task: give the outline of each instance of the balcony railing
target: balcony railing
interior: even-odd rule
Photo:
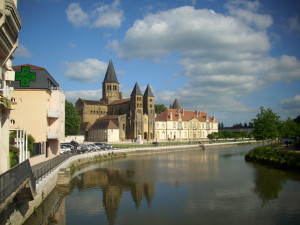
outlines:
[[[47,139],[58,139],[59,137],[59,135],[58,130],[49,130],[47,133]]]
[[[48,110],[48,116],[47,114],[48,118],[58,118],[59,116],[59,112],[54,110],[50,110],[52,109]]]

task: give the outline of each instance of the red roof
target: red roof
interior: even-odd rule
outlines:
[[[168,109],[163,112],[159,114],[156,114],[156,121],[179,121],[179,119],[180,117],[182,121],[189,121],[195,118],[201,122],[206,122],[206,120],[207,118],[209,122],[214,122],[214,117],[212,117],[208,115],[204,112],[198,111],[194,111],[179,109]]]
[[[24,65],[19,65],[13,66],[13,69],[16,70],[20,70],[22,66],[23,67],[30,67],[30,69],[35,70],[46,70],[44,68],[29,64],[22,64]]]

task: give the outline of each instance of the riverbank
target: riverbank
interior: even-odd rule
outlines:
[[[300,153],[297,151],[292,151],[287,149],[281,148],[277,145],[268,145],[266,146],[261,146],[253,149],[246,154],[245,159],[246,161],[251,162],[256,162],[272,166],[277,168],[284,169],[299,171],[300,171]]]

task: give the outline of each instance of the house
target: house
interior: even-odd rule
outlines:
[[[197,111],[185,110],[181,108],[177,99],[175,99],[174,103],[170,107],[170,108],[159,114],[156,114],[156,120],[155,124],[156,134],[156,140],[191,140],[206,139],[208,134],[215,132],[218,132],[218,123],[214,116],[208,116],[205,112]]]
[[[15,81],[11,82],[14,88],[14,92],[11,99],[16,103],[15,108],[11,113],[10,126],[11,129],[22,129],[26,130],[28,134],[32,135],[35,140],[33,156],[30,159],[31,166],[50,159],[60,154],[60,142],[64,141],[65,131],[65,95],[60,89],[59,85],[46,69],[36,66],[28,64],[13,67],[16,72]]]
[[[10,168],[9,147],[9,129],[10,113],[13,108],[12,103],[10,99],[11,94],[13,90],[10,86],[10,82],[14,80],[15,73],[14,72],[12,66],[13,53],[16,49],[18,45],[18,35],[21,28],[21,20],[18,13],[17,8],[18,0],[1,0],[0,3],[0,174],[5,172]]]

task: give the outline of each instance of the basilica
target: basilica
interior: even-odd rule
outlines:
[[[143,95],[137,82],[135,84],[131,93],[130,98],[123,98],[122,94],[112,61],[110,59],[108,66],[102,85],[102,98],[97,101],[79,98],[75,105],[77,111],[81,119],[80,133],[84,135],[87,141],[98,141],[113,142],[121,140],[130,139],[134,140],[138,138],[147,140],[155,138],[155,121],[154,96],[149,85],[147,87]]]

